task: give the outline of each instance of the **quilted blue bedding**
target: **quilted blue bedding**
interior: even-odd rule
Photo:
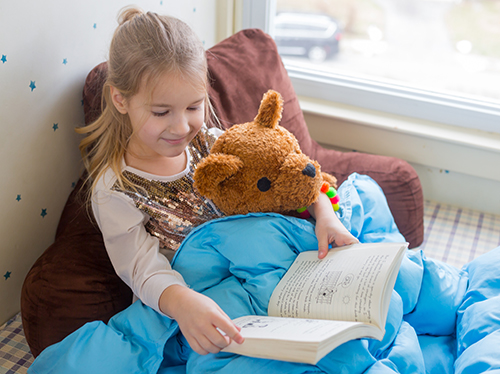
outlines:
[[[473,261],[460,270],[441,262],[426,258],[422,252],[409,250],[403,261],[393,293],[383,340],[362,339],[350,341],[336,348],[315,365],[301,364],[247,357],[223,352],[201,356],[192,351],[179,330],[176,322],[161,315],[139,302],[113,317],[107,324],[100,322],[88,323],[62,341],[44,350],[30,368],[28,373],[104,373],[356,373],[467,373],[500,372],[500,246]],[[251,314],[266,315],[268,300],[274,288],[300,251],[317,250],[317,242],[313,224],[305,220],[273,214],[250,214],[245,216],[232,216],[208,222],[195,230],[186,238],[173,261],[173,267],[179,271],[192,288],[214,299],[231,318]],[[341,208],[340,218],[345,226],[362,242],[404,241],[395,224],[382,192],[376,183],[368,177],[354,174],[340,186]]]

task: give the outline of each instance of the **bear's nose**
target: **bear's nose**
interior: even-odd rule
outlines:
[[[309,163],[308,163],[304,169],[302,171],[303,174],[312,178],[314,178],[316,174],[316,170],[313,164]]]
[[[262,192],[264,192],[268,191],[271,187],[271,182],[268,178],[264,177],[260,179],[259,179],[257,183],[257,185],[258,189]]]

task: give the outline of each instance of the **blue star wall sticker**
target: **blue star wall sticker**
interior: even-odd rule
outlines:
[[[43,219],[47,214],[47,209],[42,209],[41,215]]]
[[[55,132],[58,128],[58,123],[54,123],[52,127],[54,131]]]
[[[28,86],[31,88],[31,92],[32,91],[36,88],[35,81],[30,81],[30,85]]]
[[[19,193],[16,198],[17,201],[20,201],[21,200],[21,196]]]
[[[68,63],[67,58],[64,58],[62,63],[65,65]]]
[[[9,279],[10,278],[12,273],[9,271],[8,270],[4,276],[5,280]]]
[[[1,63],[5,63],[7,60],[7,59],[6,55],[2,55],[1,59],[0,60],[3,62]]]

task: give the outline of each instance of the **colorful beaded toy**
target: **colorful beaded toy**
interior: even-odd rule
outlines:
[[[334,211],[338,211],[340,207],[339,206],[339,197],[335,188],[331,186],[330,186],[328,182],[323,182],[320,191],[328,196],[332,204]],[[299,214],[301,218],[305,218],[306,219],[310,217],[310,214],[306,207],[304,207],[296,210]]]

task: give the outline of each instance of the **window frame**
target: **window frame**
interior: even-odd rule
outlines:
[[[362,108],[430,121],[443,124],[496,133],[500,134],[500,104],[492,102],[413,88],[408,86],[379,82],[379,81],[328,72],[317,71],[298,66],[284,63],[286,68],[298,95],[306,97],[340,103]],[[259,28],[274,37],[273,20],[276,11],[276,0],[243,0],[243,7],[242,28]]]

